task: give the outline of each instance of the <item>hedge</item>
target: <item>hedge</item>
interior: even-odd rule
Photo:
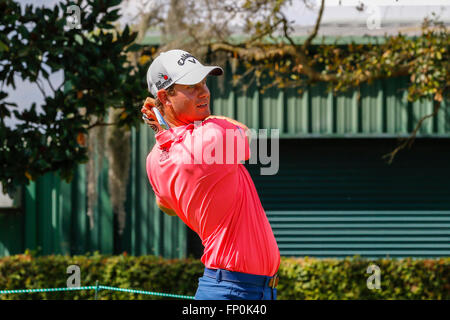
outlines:
[[[319,299],[323,300],[332,299],[450,299],[450,258],[430,259],[384,259],[370,260],[357,257],[342,259],[282,258],[279,273],[278,299]],[[66,280],[71,275],[66,273],[69,265],[79,265],[81,272],[81,286],[94,286],[97,279],[100,285],[193,296],[204,267],[199,260],[191,258],[170,260],[152,256],[130,256],[126,255],[110,256],[95,253],[84,256],[68,256],[56,255],[35,257],[29,254],[18,255],[0,258],[0,290],[47,288],[66,287]],[[94,299],[94,290],[21,294],[0,294],[0,299]],[[161,297],[115,291],[101,290],[97,299],[161,299]],[[367,280],[372,274],[367,273],[368,265],[377,264],[381,273],[381,289],[368,289]]]

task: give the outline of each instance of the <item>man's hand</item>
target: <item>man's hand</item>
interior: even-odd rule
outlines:
[[[162,205],[157,201],[156,201],[158,206],[160,209],[162,211],[168,215],[171,216],[177,216],[177,215],[175,211],[169,208],[167,208]]]
[[[147,97],[142,108],[141,107],[141,112],[144,116],[143,118],[145,123],[150,126],[155,133],[155,134],[163,130],[158,121],[152,109],[155,105],[155,100],[149,97]]]

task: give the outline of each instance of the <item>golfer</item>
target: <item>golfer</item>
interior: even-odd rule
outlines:
[[[215,66],[204,66],[188,52],[180,50],[170,50],[159,55],[150,66],[147,75],[148,89],[155,99],[147,98],[141,111],[148,119],[146,123],[154,129],[156,142],[145,163],[149,180],[154,191],[159,208],[168,215],[177,216],[200,237],[205,250],[201,259],[205,269],[194,298],[201,300],[276,300],[277,273],[280,262],[279,250],[272,230],[250,175],[241,162],[250,158],[249,139],[250,135],[247,126],[229,118],[210,115],[210,93],[205,81],[208,75],[223,75],[222,68]],[[156,105],[169,128],[165,130],[158,122],[152,109]]]

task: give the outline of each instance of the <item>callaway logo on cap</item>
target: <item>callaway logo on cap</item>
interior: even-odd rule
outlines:
[[[149,68],[147,74],[147,80],[149,91],[155,98],[159,90],[168,88],[170,86],[175,83],[187,85],[192,85],[200,82],[208,75],[223,75],[223,69],[217,66],[204,66],[193,56],[188,52],[181,50],[171,50],[166,52],[162,52],[152,63]]]

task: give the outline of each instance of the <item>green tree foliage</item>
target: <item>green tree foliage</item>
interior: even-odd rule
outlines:
[[[60,170],[62,178],[70,181],[75,164],[87,161],[85,136],[95,126],[107,125],[107,110],[112,107],[122,112],[115,123],[120,126],[134,127],[140,120],[139,107],[146,95],[145,72],[151,60],[148,55],[140,56],[141,48],[135,44],[137,34],[126,27],[121,30],[115,24],[119,17],[118,0],[63,1],[52,9],[29,6],[21,11],[19,4],[13,0],[0,0],[0,182],[10,194],[18,186],[47,172]],[[357,87],[376,79],[403,76],[408,78],[408,97],[412,101],[425,98],[434,100],[434,112],[419,120],[410,137],[414,138],[424,120],[437,114],[443,100],[448,99],[450,82],[449,44],[448,29],[436,21],[425,21],[421,37],[390,36],[377,43],[358,45],[320,44],[317,38],[324,2],[323,0],[314,29],[307,38],[300,41],[295,37],[292,22],[287,20],[284,11],[291,2],[288,0],[247,0],[243,2],[217,0],[171,0],[170,2],[161,2],[159,8],[141,16],[138,30],[141,38],[153,23],[162,28],[166,42],[159,49],[166,50],[175,46],[191,51],[201,59],[217,63],[229,59],[237,71],[233,77],[244,89],[259,79],[268,78],[269,86],[301,88],[314,82],[325,82],[335,92]],[[29,106],[16,106],[9,102],[3,85],[15,86],[15,76],[39,85],[45,97],[42,114],[36,111],[38,107],[31,101]],[[67,7],[73,4],[80,6],[81,29],[67,29]],[[230,21],[239,16],[245,37],[235,42]],[[64,71],[63,86],[54,87],[49,80],[50,73]],[[15,128],[5,127],[5,119],[13,114],[21,123]],[[405,141],[389,155],[391,161],[396,153],[414,140]],[[54,92],[46,96],[40,79],[47,82]],[[171,4],[165,11],[163,3]]]
[[[247,36],[236,42],[223,40],[204,42],[211,47],[211,52],[227,52],[245,66],[245,70],[235,76],[235,81],[247,85],[255,79],[267,78],[272,80],[262,91],[271,86],[282,87],[302,87],[313,82],[326,82],[334,92],[344,91],[358,86],[363,83],[370,83],[376,79],[409,76],[408,99],[412,101],[425,98],[441,102],[450,87],[450,39],[446,25],[438,20],[425,19],[422,26],[422,35],[413,37],[408,37],[402,34],[375,39],[372,43],[362,44],[351,43],[346,45],[320,43],[320,39],[316,39],[320,24],[325,2],[322,0],[315,26],[310,35],[300,42],[295,38],[293,22],[287,20],[284,10],[291,0],[278,0],[260,1],[248,0],[240,7],[230,7],[230,11],[243,10],[249,14],[245,20],[244,30]]]
[[[18,106],[9,102],[7,93],[0,89],[0,180],[5,190],[12,194],[17,186],[28,182],[47,172],[60,170],[61,176],[70,182],[75,164],[87,161],[87,152],[85,136],[95,126],[110,125],[105,117],[109,108],[119,109],[121,113],[114,125],[133,127],[140,122],[139,107],[146,94],[145,74],[149,61],[143,64],[131,64],[129,56],[140,50],[140,46],[133,44],[137,35],[126,26],[120,30],[116,27],[119,17],[118,0],[63,1],[51,9],[29,5],[23,11],[18,3],[12,0],[0,0],[0,88],[9,85],[15,88],[15,77],[34,83],[39,87],[45,98],[42,112],[37,112],[37,105],[31,101],[29,106]],[[80,8],[80,20],[81,28],[69,28],[67,7],[77,4]],[[58,71],[64,73],[64,82],[57,88],[50,82],[49,75]],[[13,114],[20,122],[15,128],[5,126],[5,119]],[[46,94],[43,89],[44,80],[51,87],[51,94]]]
[[[297,37],[295,21],[289,21],[286,12],[291,18],[295,15],[290,4],[303,1],[307,7],[310,2],[305,0],[246,0],[241,2],[217,0],[173,0],[164,2],[168,6],[167,10],[157,9],[147,13],[142,12],[139,27],[141,31],[150,26],[158,25],[167,40],[159,49],[163,51],[180,47],[188,50],[198,57],[214,63],[224,65],[226,60],[230,60],[233,72],[234,84],[244,90],[255,83],[263,93],[268,87],[285,88],[297,88],[300,95],[305,87],[320,82],[324,83],[335,93],[358,89],[361,84],[369,84],[378,79],[395,78],[408,78],[407,88],[409,102],[427,98],[433,102],[434,108],[432,112],[418,120],[408,139],[402,139],[398,147],[384,157],[391,163],[397,152],[412,144],[416,135],[424,121],[435,116],[442,107],[442,101],[449,100],[450,74],[450,39],[447,26],[440,22],[437,16],[424,20],[421,32],[412,37],[401,33],[380,37],[368,37],[364,44],[349,43],[345,44],[322,42],[318,35],[325,6],[325,0],[319,2],[317,18],[310,34],[305,37]],[[362,1],[354,10],[363,11],[366,4],[371,1]],[[147,0],[139,0],[143,4],[148,4]],[[238,21],[240,26],[233,25]]]
[[[305,86],[319,82],[327,83],[329,89],[335,93],[357,88],[364,83],[371,83],[377,79],[403,77],[409,78],[407,89],[409,102],[427,98],[434,103],[433,112],[419,119],[409,138],[402,140],[394,150],[383,156],[391,163],[399,151],[412,145],[418,131],[426,119],[436,116],[442,105],[442,100],[450,100],[450,39],[447,27],[436,18],[423,20],[422,35],[410,37],[401,34],[385,37],[364,45],[352,43],[345,45],[320,43],[316,38],[320,27],[325,1],[322,0],[315,25],[310,35],[300,42],[294,36],[294,26],[287,18],[284,9],[293,1],[287,0],[246,0],[241,7],[229,7],[230,13],[244,10],[247,14],[244,29],[247,35],[243,41],[236,42],[228,41],[209,41],[210,53],[228,53],[236,62],[235,66],[244,65],[234,76],[235,84],[240,83],[243,89],[255,82],[259,85],[264,78],[269,84],[261,87],[262,92],[270,87],[287,88],[298,88],[300,94]]]

